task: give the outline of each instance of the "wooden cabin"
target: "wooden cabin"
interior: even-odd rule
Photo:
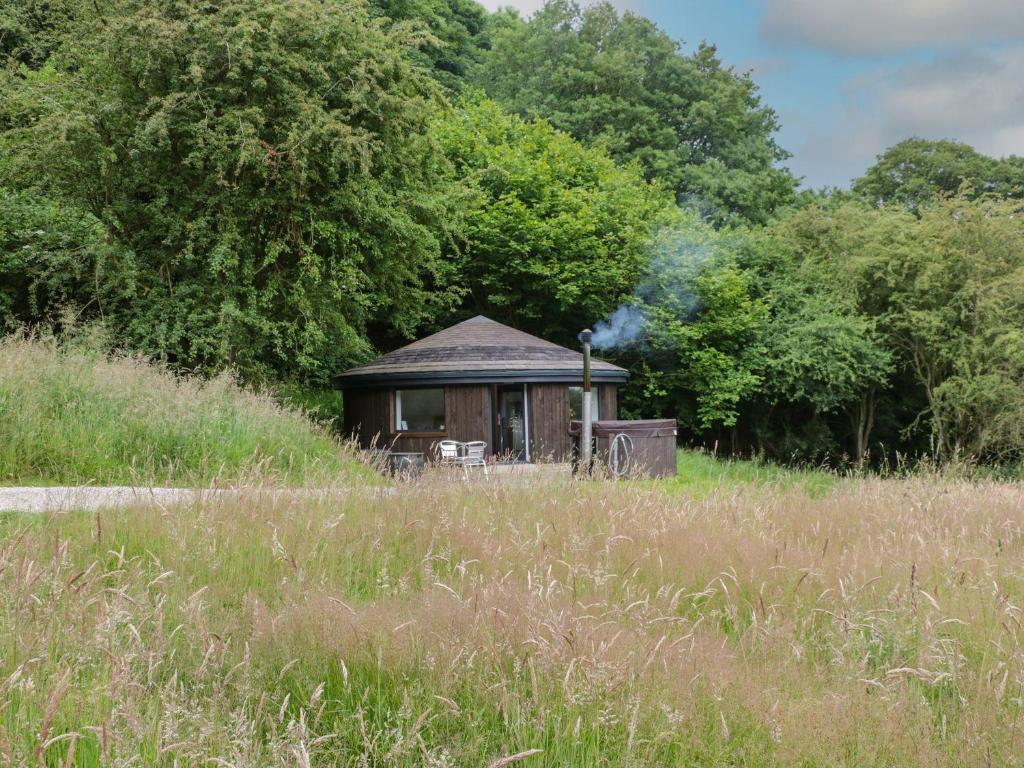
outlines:
[[[512,461],[567,460],[571,453],[570,421],[581,418],[583,355],[479,315],[338,375],[336,383],[344,392],[345,431],[356,436],[363,448],[374,446],[433,455],[434,445],[442,439],[487,442],[489,456]],[[593,420],[618,419],[617,389],[628,380],[627,370],[594,358],[591,368]]]

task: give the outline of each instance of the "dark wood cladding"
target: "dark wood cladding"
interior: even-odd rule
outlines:
[[[355,436],[361,448],[368,448],[372,445],[385,446],[391,441],[391,415],[392,393],[388,390],[351,390],[344,393],[344,421],[346,434]]]
[[[452,385],[445,388],[446,431],[435,433],[399,433],[393,429],[393,413],[394,389],[348,390],[344,397],[345,432],[357,436],[360,447],[369,448],[373,445],[398,451],[421,452],[431,456],[438,440],[451,439],[465,442],[477,440],[487,441],[489,451],[492,445],[490,431],[490,388],[486,385]]]
[[[493,450],[491,408],[491,389],[490,385],[455,385],[446,387],[446,413],[448,438],[464,442],[483,440],[488,444],[488,454]]]
[[[569,385],[562,383],[536,383],[530,385],[528,392],[530,416],[529,426],[531,459],[536,462],[546,460],[563,461],[569,459],[571,452],[571,443],[568,431],[569,421]]]
[[[533,461],[542,460],[567,461],[571,459],[572,441],[568,431],[570,421],[569,392],[570,384],[560,383],[536,383],[529,386],[530,408],[531,456]],[[617,385],[596,384],[601,419],[618,419]]]
[[[598,386],[598,395],[600,415],[600,420],[618,420],[617,394],[617,385],[602,384]]]
[[[640,477],[674,477],[677,473],[677,453],[676,449],[677,421],[670,419],[655,419],[651,420],[602,420],[595,425],[595,439],[597,450],[602,462],[608,461],[614,438],[621,435],[628,437],[627,457],[628,465],[621,468],[630,475]]]

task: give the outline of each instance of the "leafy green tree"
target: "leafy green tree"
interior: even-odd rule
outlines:
[[[107,241],[102,225],[97,219],[79,208],[65,206],[31,190],[12,191],[0,187],[0,332],[9,332],[15,323],[56,317],[62,309],[81,304],[86,296],[90,297],[82,310],[102,317],[107,310],[132,297],[136,271],[132,254]]]
[[[678,44],[645,18],[628,12],[620,16],[607,1],[582,9],[574,0],[551,0],[527,22],[507,23],[493,33],[493,46],[477,78],[490,95],[507,108],[525,116],[541,116],[584,142],[604,144],[619,161],[639,161],[648,178],[660,180],[675,192],[679,202],[694,206],[718,222],[737,220],[763,222],[780,205],[792,199],[797,180],[777,164],[788,156],[772,138],[778,126],[775,112],[761,104],[754,81],[722,64],[713,47],[702,46],[692,55],[682,55]]]
[[[926,209],[900,254],[892,284],[892,323],[907,360],[927,398],[935,450],[939,458],[1020,459],[1024,454],[1022,419],[1024,415],[1024,227],[1021,223],[1024,205],[1018,201],[949,199]]]
[[[867,452],[875,421],[878,392],[886,387],[893,367],[893,355],[877,326],[876,320],[858,305],[856,293],[850,291],[817,252],[801,253],[784,239],[754,235],[748,239],[744,264],[754,275],[755,292],[767,305],[770,318],[766,325],[763,383],[758,399],[763,402],[754,418],[762,451],[765,437],[774,443],[774,451],[786,456],[797,454],[810,458],[841,449],[842,441],[827,417],[843,413],[848,419],[853,459],[861,461]],[[770,434],[773,416],[778,429],[780,415],[786,424],[784,430],[790,437],[782,441]],[[766,259],[763,250],[781,249]],[[802,443],[795,435],[805,433]]]
[[[856,386],[877,399],[863,402],[890,422],[889,443],[904,450],[930,450],[938,459],[1012,460],[1024,454],[1020,425],[1024,399],[1020,340],[1024,331],[1024,229],[1021,225],[1022,204],[1016,200],[960,197],[933,201],[912,214],[903,206],[872,208],[851,200],[834,206],[809,207],[776,222],[766,234],[776,248],[762,253],[761,265],[746,264],[763,276],[754,282],[768,295],[785,332],[780,343],[769,344],[769,382],[795,393],[787,382],[787,349],[813,348],[791,338],[800,324],[777,310],[787,305],[787,290],[828,302],[841,312],[830,317],[828,308],[814,309],[834,343],[822,337],[817,354],[804,358],[815,366],[859,375]],[[861,333],[839,332],[854,320]],[[915,436],[921,434],[930,439],[921,446]],[[859,412],[847,410],[852,423]]]
[[[748,239],[740,262],[755,275],[753,283],[771,309],[764,399],[751,405],[750,412],[762,440],[769,442],[775,455],[817,458],[827,455],[848,454],[860,461],[870,447],[877,457],[885,449],[913,450],[906,428],[925,405],[905,363],[892,322],[890,273],[916,217],[904,209],[878,209],[841,195],[792,211]]]
[[[956,195],[962,186],[968,187],[972,196],[989,195],[1020,197],[1024,194],[1024,159],[1013,157],[1003,160],[997,160],[980,153],[967,144],[948,140],[932,141],[912,137],[886,150],[866,173],[853,183],[853,191],[869,203],[875,205],[899,204],[915,211],[940,195]]]
[[[636,295],[646,321],[633,366],[638,376],[623,400],[630,411],[675,415],[689,433],[717,440],[725,436],[733,450],[741,450],[745,440],[758,451],[782,458],[815,458],[840,452],[849,434],[852,453],[859,459],[865,454],[873,426],[878,392],[887,385],[893,358],[873,318],[859,309],[855,298],[813,247],[806,253],[799,248],[805,229],[819,223],[802,212],[799,226],[715,234],[699,222],[683,221],[661,232],[656,253]]]
[[[840,412],[847,416],[852,437],[852,457],[859,462],[866,456],[874,426],[878,389],[885,385],[891,368],[891,354],[879,337],[871,320],[834,306],[824,296],[802,301],[792,314],[783,312],[772,319],[764,377],[769,384],[766,393],[773,402],[791,405],[809,403],[816,418]]]
[[[82,0],[0,0],[0,66],[10,60],[31,68],[39,68],[59,44],[68,27],[76,16]]]
[[[657,186],[646,183],[637,167],[619,167],[602,149],[587,148],[542,120],[525,120],[509,114],[493,101],[473,100],[436,123],[435,132],[459,178],[470,187],[472,198],[465,203],[462,245],[449,249],[457,284],[467,291],[464,306],[466,313],[482,313],[553,340],[574,344],[577,331],[607,314],[632,293],[650,257],[649,242],[657,223],[676,214],[669,195]]]
[[[660,379],[662,387],[675,392],[676,412],[691,429],[704,430],[719,424],[728,427],[735,426],[741,402],[756,391],[762,380],[759,372],[763,350],[761,338],[765,319],[763,306],[751,299],[746,276],[731,264],[702,269],[693,281],[693,293],[700,305],[698,317],[690,319],[686,301],[659,302],[651,307],[649,323],[651,347],[655,354],[669,354],[674,361]]]
[[[476,0],[370,0],[370,13],[403,25],[410,32],[427,32],[426,36],[417,47],[413,48],[414,59],[429,67],[440,82],[453,91],[461,90],[472,69],[480,62],[484,51],[489,47],[488,13]]]
[[[427,130],[441,103],[430,80],[411,65],[408,45],[356,5],[297,0],[229,0],[212,6],[195,0],[123,0],[81,20],[51,58],[48,72],[6,75],[0,105],[9,127],[1,139],[11,160],[6,172],[24,187],[34,184],[57,205],[100,227],[111,254],[97,268],[130,286],[130,294],[110,304],[83,284],[74,298],[110,319],[126,344],[187,368],[216,369],[231,365],[250,377],[287,376],[318,382],[369,353],[364,327],[377,320],[409,336],[444,297],[429,290],[441,267],[439,237],[450,224],[448,168]]]

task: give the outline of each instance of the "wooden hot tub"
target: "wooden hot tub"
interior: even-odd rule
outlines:
[[[677,474],[676,455],[677,422],[673,419],[648,419],[644,420],[610,420],[593,422],[594,454],[595,460],[607,466],[615,476],[642,477],[673,477]],[[577,447],[580,439],[581,422],[573,421],[570,425],[570,432]]]

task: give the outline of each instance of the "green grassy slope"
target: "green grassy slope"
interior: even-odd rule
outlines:
[[[51,340],[28,340],[11,336],[0,340],[0,484],[155,483],[188,484],[244,480],[292,482],[331,481],[344,474],[365,472],[350,450],[299,412],[276,404],[272,398],[247,391],[225,377],[209,381],[177,377],[159,365],[135,358],[105,355],[81,346],[61,347]]]

